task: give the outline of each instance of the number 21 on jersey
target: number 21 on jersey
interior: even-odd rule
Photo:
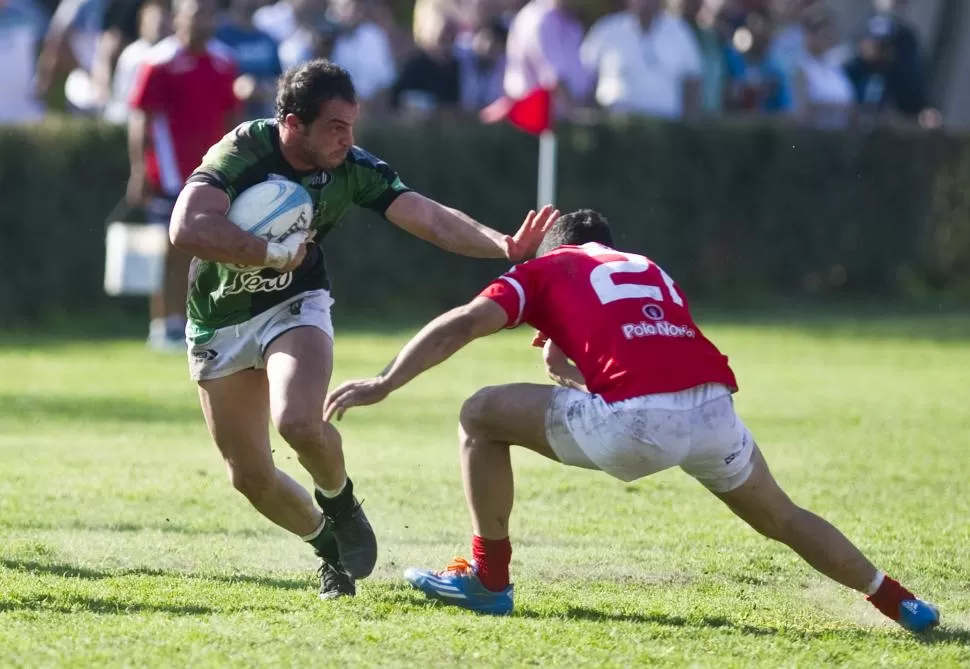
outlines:
[[[665,297],[661,286],[642,282],[649,277],[636,277],[634,283],[616,283],[614,274],[643,274],[653,267],[657,269],[672,302],[679,306],[683,306],[684,302],[675,285],[673,280],[664,270],[642,255],[628,253],[593,244],[582,247],[590,256],[619,256],[625,259],[607,261],[593,269],[590,275],[590,282],[600,301],[604,305],[624,299],[648,299],[658,302],[663,302]]]

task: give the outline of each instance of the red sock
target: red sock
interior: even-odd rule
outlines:
[[[476,564],[478,579],[489,590],[497,592],[502,590],[509,585],[509,566],[511,558],[512,548],[508,537],[496,540],[483,538],[475,535],[472,542],[472,557]]]
[[[878,589],[875,593],[867,598],[879,611],[894,621],[898,621],[900,606],[903,601],[916,599],[915,595],[896,581],[887,575]]]

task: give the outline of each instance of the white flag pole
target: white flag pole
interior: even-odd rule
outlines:
[[[556,171],[556,158],[557,140],[555,132],[550,129],[542,132],[539,137],[538,177],[537,200],[537,212],[546,204],[555,204]]]

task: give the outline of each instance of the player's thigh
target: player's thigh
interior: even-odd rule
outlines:
[[[269,406],[266,378],[262,371],[250,369],[215,379],[199,381],[199,393],[201,405],[208,429],[228,466],[233,471],[247,471],[255,474],[270,472],[274,469],[268,431]]]
[[[555,461],[559,460],[549,443],[546,431],[546,415],[552,399],[555,386],[520,383],[482,388],[465,402],[461,411],[461,427],[465,433],[495,441],[522,446]]]
[[[759,448],[755,445],[751,460],[751,473],[743,484],[728,492],[713,492],[720,499],[739,517],[759,532],[771,537],[779,537],[785,524],[797,508],[774,478]]]
[[[321,328],[311,325],[299,325],[281,333],[270,342],[265,351],[266,373],[268,379],[271,411],[274,423],[279,427],[296,422],[322,421],[323,407],[333,368],[333,342],[331,336]]]

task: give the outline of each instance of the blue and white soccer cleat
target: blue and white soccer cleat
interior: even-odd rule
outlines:
[[[408,568],[405,572],[404,577],[412,586],[421,591],[429,598],[451,605],[482,613],[494,615],[505,615],[511,613],[513,606],[513,585],[509,585],[503,590],[497,593],[488,589],[478,580],[474,563],[458,557],[443,571],[420,570],[415,568]]]
[[[904,628],[915,633],[923,632],[939,624],[939,612],[933,605],[918,599],[906,600],[900,604],[900,615],[897,622]]]

